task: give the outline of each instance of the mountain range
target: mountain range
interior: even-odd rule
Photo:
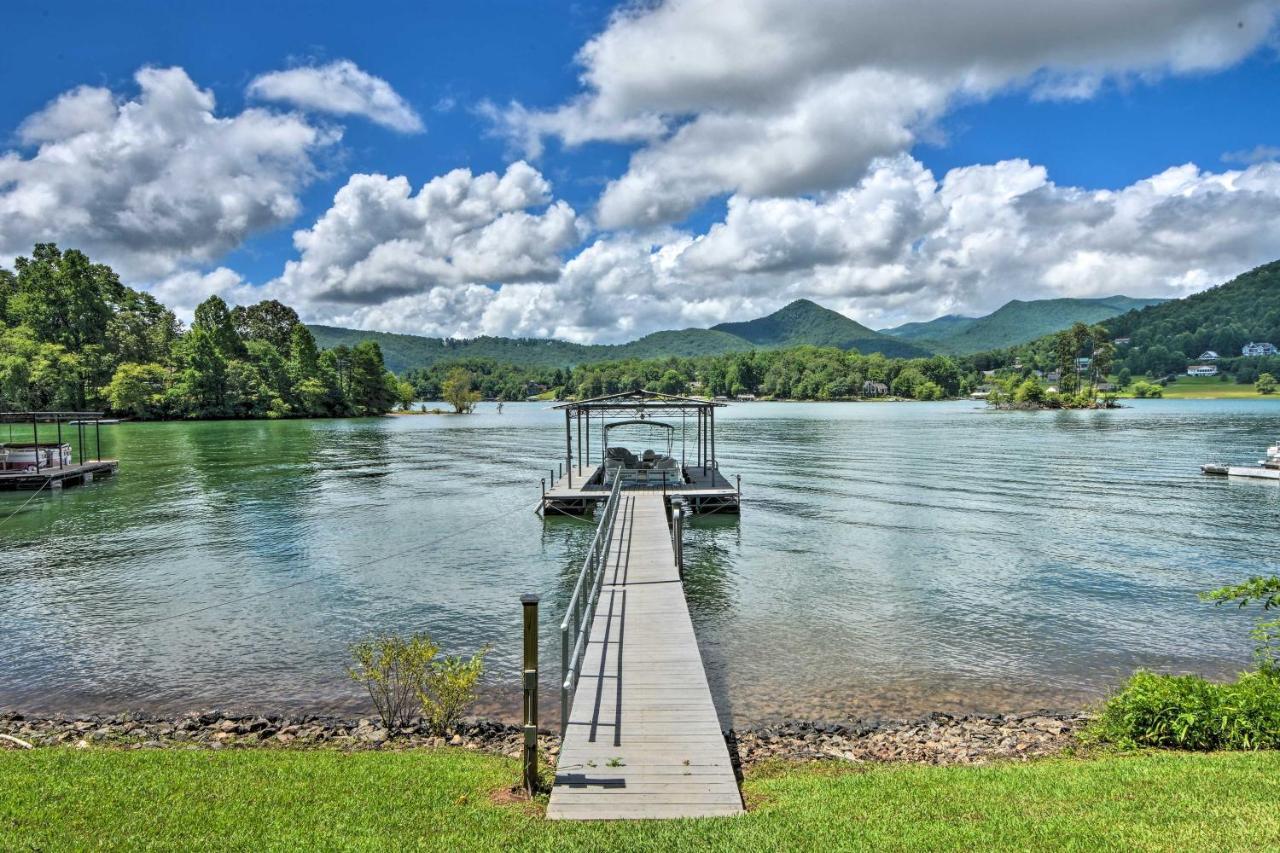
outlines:
[[[1138,299],[1125,296],[1113,296],[1098,298],[1065,298],[1029,301],[1012,300],[990,314],[979,317],[948,315],[926,322],[911,323],[879,331],[938,353],[957,355],[966,355],[1011,347],[1056,332],[1077,322],[1092,325],[1128,312],[1166,302],[1162,299]]]
[[[800,299],[769,315],[749,321],[721,323],[708,329],[696,328],[656,332],[627,343],[611,345],[585,345],[550,339],[483,337],[467,339],[446,339],[314,325],[310,327],[320,347],[349,346],[370,338],[380,344],[387,367],[398,373],[444,361],[478,358],[543,367],[570,367],[580,364],[612,360],[700,356],[755,349],[809,345],[855,349],[863,353],[881,353],[890,357],[923,357],[938,353],[960,355],[1018,345],[1077,322],[1095,323],[1163,300],[1143,300],[1117,296],[1100,299],[1061,299],[1011,302],[983,317],[948,316],[877,331],[811,301]]]

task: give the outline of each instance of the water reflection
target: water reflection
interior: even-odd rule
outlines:
[[[754,404],[728,407],[717,419],[717,448],[725,472],[743,475],[744,515],[698,518],[687,528],[686,592],[721,713],[740,722],[782,716],[896,715],[934,710],[1018,710],[1069,705],[1096,697],[1136,665],[1227,674],[1249,662],[1248,617],[1197,603],[1195,592],[1277,567],[1268,538],[1280,500],[1276,484],[1203,479],[1196,470],[1204,460],[1254,460],[1274,438],[1276,406],[1268,402],[1156,401],[1113,412],[991,413],[967,404]],[[562,421],[539,405],[508,405],[503,414],[306,422],[129,424],[103,429],[103,454],[123,459],[119,477],[39,499],[0,528],[0,706],[37,710],[183,709],[190,706],[362,708],[364,699],[343,676],[347,644],[377,631],[427,630],[453,652],[494,643],[484,707],[513,717],[518,706],[520,593],[542,593],[543,715],[553,720],[560,648],[556,627],[593,532],[589,522],[534,515],[540,480],[562,449]],[[29,496],[0,493],[0,518]]]

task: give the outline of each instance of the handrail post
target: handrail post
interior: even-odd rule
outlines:
[[[684,502],[682,498],[675,498],[672,502],[672,528],[673,550],[679,577],[683,578],[684,574],[683,543]]]
[[[538,789],[537,754],[538,682],[538,610],[539,596],[535,594],[524,594],[521,598],[523,613],[523,678],[524,716],[523,783],[526,790],[531,796]]]

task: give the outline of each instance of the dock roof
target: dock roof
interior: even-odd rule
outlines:
[[[564,403],[554,406],[554,409],[572,412],[581,411],[609,414],[619,414],[635,412],[680,412],[713,409],[727,405],[710,399],[678,396],[643,390],[616,393],[589,399]]]

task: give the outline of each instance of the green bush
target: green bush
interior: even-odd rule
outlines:
[[[1163,747],[1195,750],[1280,748],[1280,676],[1266,671],[1243,673],[1236,682],[1218,684],[1194,675],[1175,676],[1139,671],[1132,676],[1122,689],[1107,701],[1099,714],[1084,731],[1085,741],[1115,744],[1123,748]]]
[[[484,672],[484,658],[490,647],[485,646],[467,659],[451,656],[439,658],[440,649],[426,633],[417,633],[406,639],[392,635],[378,637],[351,646],[354,665],[347,670],[350,677],[365,687],[385,728],[392,734],[408,725],[415,705],[420,708],[431,733],[444,736],[452,729],[475,698],[475,688]]]
[[[475,699],[475,687],[484,672],[484,658],[490,649],[486,645],[465,661],[461,656],[448,656],[431,664],[418,695],[429,728],[433,734],[444,735],[451,731],[466,709]]]
[[[407,725],[414,700],[418,698],[431,664],[440,650],[426,633],[412,635],[407,639],[391,635],[380,637],[355,644],[350,649],[355,664],[348,669],[348,676],[365,687],[385,728],[390,732]]]
[[[1161,398],[1163,395],[1163,390],[1160,385],[1143,380],[1139,380],[1133,384],[1131,389],[1133,394],[1136,398]]]

